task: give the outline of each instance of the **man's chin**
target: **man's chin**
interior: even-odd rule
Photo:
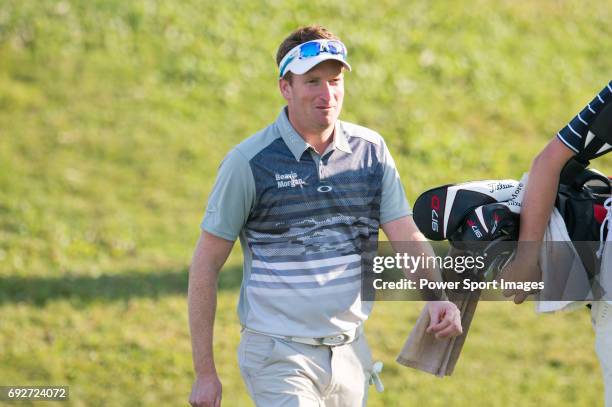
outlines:
[[[332,113],[325,115],[321,115],[317,121],[319,123],[320,127],[324,129],[334,125],[337,120],[338,116],[338,115],[334,113]]]

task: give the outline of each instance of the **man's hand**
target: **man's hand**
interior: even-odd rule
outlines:
[[[190,405],[193,407],[220,407],[221,401],[222,386],[217,374],[213,373],[207,375],[197,376],[195,381],[192,387],[192,391],[189,400]]]
[[[541,282],[542,273],[538,264],[538,259],[537,252],[540,248],[532,242],[527,242],[524,247],[519,246],[517,250],[517,254],[513,260],[501,271],[499,279],[503,279],[508,282]],[[506,297],[514,297],[515,304],[521,304],[533,292],[527,292],[523,290],[515,289],[506,289],[501,293]]]
[[[430,317],[430,323],[426,330],[427,333],[433,333],[437,339],[458,336],[462,334],[461,318],[459,310],[456,305],[448,301],[429,301],[426,306]]]

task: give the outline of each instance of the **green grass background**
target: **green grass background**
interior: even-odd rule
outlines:
[[[390,145],[411,202],[425,189],[445,183],[488,178],[519,178],[537,151],[611,79],[612,47],[612,6],[605,2],[591,5],[580,1],[352,1],[348,2],[238,1],[0,0],[0,384],[69,384],[72,406],[186,405],[193,377],[186,307],[187,269],[218,163],[232,146],[273,120],[284,103],[277,90],[274,56],[279,42],[300,24],[321,23],[344,39],[354,71],[347,75],[343,118],[378,130]],[[512,406],[602,406],[602,386],[587,309],[570,314],[536,316],[530,304],[518,307],[508,303],[481,303],[455,375],[441,380],[393,363],[422,305],[413,302],[378,303],[366,329],[375,357],[385,362],[383,394],[370,393],[370,406]],[[239,334],[235,308],[241,273],[241,257],[237,246],[221,275],[215,337],[216,361],[224,385],[224,406],[251,406],[239,375],[235,353]],[[612,174],[612,160],[605,156],[595,166]]]

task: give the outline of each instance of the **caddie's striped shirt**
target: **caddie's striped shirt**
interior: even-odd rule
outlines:
[[[576,153],[581,152],[584,148],[591,141],[590,137],[593,137],[592,133],[589,135],[589,130],[597,115],[607,106],[612,102],[612,81],[610,81],[587,105],[564,127],[558,132],[557,136],[565,145]],[[605,143],[597,153],[598,155],[604,152],[612,149],[611,145]]]
[[[411,214],[397,170],[381,136],[372,130],[342,121],[336,123],[333,142],[322,155],[317,154],[298,134],[289,122],[285,107],[274,123],[244,141],[229,152],[220,166],[201,227],[213,235],[232,241],[239,237],[244,255],[243,276],[238,311],[242,325],[261,332],[290,336],[321,337],[351,330],[359,326],[370,314],[372,303],[361,300],[361,276],[362,258],[374,255],[380,225]]]

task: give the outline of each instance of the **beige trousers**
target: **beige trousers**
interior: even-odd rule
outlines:
[[[591,312],[593,325],[595,332],[595,348],[602,369],[605,392],[605,407],[612,407],[612,304],[603,301],[593,302]]]
[[[368,386],[373,364],[369,347],[363,334],[352,343],[335,347],[307,345],[283,340],[256,333],[243,331],[238,351],[239,364],[242,376],[252,399],[258,407],[358,407],[366,405]]]

